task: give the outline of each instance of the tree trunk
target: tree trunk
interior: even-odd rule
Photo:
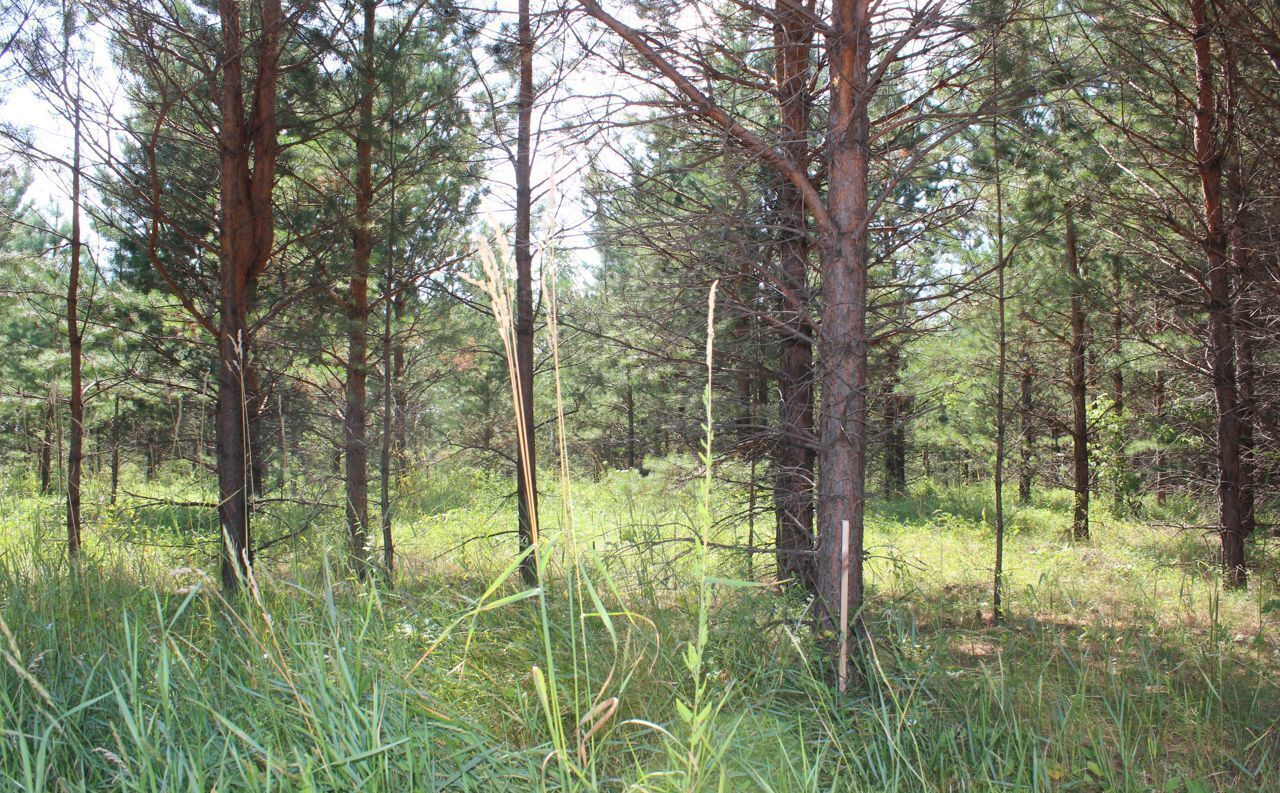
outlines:
[[[1020,403],[1021,407],[1020,428],[1022,436],[1021,461],[1019,476],[1019,503],[1028,504],[1031,498],[1034,474],[1033,464],[1035,433],[1033,410],[1033,375],[1031,367],[1023,368],[1020,380]]]
[[[1254,485],[1254,426],[1257,414],[1256,395],[1256,372],[1253,329],[1251,325],[1254,272],[1251,252],[1255,242],[1248,238],[1251,230],[1251,207],[1246,193],[1238,141],[1233,134],[1228,140],[1229,153],[1226,182],[1232,210],[1228,237],[1231,263],[1235,280],[1235,297],[1232,309],[1232,318],[1234,323],[1235,363],[1240,433],[1240,516],[1242,537],[1249,537],[1256,528]],[[1225,89],[1228,120],[1234,116],[1236,83],[1238,79],[1233,61],[1229,60],[1225,73]]]
[[[737,395],[734,425],[736,439],[740,445],[750,442],[755,430],[752,419],[753,403],[753,386],[752,369],[747,352],[750,345],[753,302],[751,298],[756,275],[750,262],[744,256],[738,274],[739,287],[742,301],[732,327],[733,353],[739,359],[736,365],[735,380]]]
[[[348,349],[345,395],[344,430],[346,513],[350,566],[360,579],[366,577],[368,565],[368,529],[369,525],[367,416],[368,334],[369,313],[368,280],[373,241],[371,225],[372,187],[372,156],[374,81],[374,56],[377,0],[364,0],[363,5],[363,25],[359,129],[356,136],[356,186],[352,265],[347,303]]]
[[[1087,413],[1086,334],[1084,306],[1084,271],[1079,259],[1073,208],[1068,206],[1065,212],[1068,268],[1072,283],[1070,303],[1071,321],[1071,358],[1070,379],[1071,387],[1074,493],[1073,536],[1076,540],[1089,538],[1089,503],[1090,499],[1089,436]]]
[[[1196,67],[1196,99],[1193,137],[1197,170],[1202,193],[1205,234],[1203,242],[1207,263],[1208,350],[1216,405],[1216,444],[1218,471],[1218,526],[1221,542],[1223,575],[1228,588],[1241,588],[1247,583],[1244,549],[1244,519],[1241,503],[1243,475],[1240,409],[1236,368],[1236,349],[1231,295],[1232,281],[1231,264],[1228,257],[1228,234],[1224,218],[1222,195],[1222,158],[1217,139],[1217,109],[1213,79],[1214,67],[1211,46],[1212,27],[1207,18],[1206,0],[1189,0],[1193,26],[1191,31]]]
[[[992,121],[992,141],[996,211],[997,262],[997,358],[995,463],[994,468],[995,544],[993,583],[993,622],[1002,622],[1003,571],[1005,524],[1003,492],[1004,482],[1006,429],[1005,390],[1007,371],[1006,292],[1006,262],[1004,241],[1003,194],[999,133],[999,118]],[[995,92],[999,92],[998,78]]]
[[[1115,479],[1114,506],[1117,514],[1124,514],[1130,509],[1132,493],[1129,483],[1127,444],[1127,433],[1125,425],[1125,388],[1123,364],[1124,296],[1124,281],[1122,260],[1117,258],[1113,260],[1112,275],[1115,292],[1115,307],[1112,319],[1112,347],[1113,365],[1111,373],[1112,385],[1112,405],[1115,416],[1117,434],[1112,463],[1116,470]]]
[[[1154,478],[1155,493],[1157,505],[1162,506],[1166,505],[1168,492],[1166,467],[1167,463],[1167,457],[1164,447],[1164,442],[1161,438],[1156,448],[1154,463],[1155,467]],[[1154,390],[1153,409],[1157,426],[1164,426],[1165,398],[1165,377],[1163,369],[1157,369],[1154,374]]]
[[[249,370],[251,338],[248,314],[253,284],[270,261],[274,240],[272,196],[277,149],[276,92],[282,18],[279,0],[261,0],[251,115],[246,119],[244,97],[244,65],[247,59],[241,27],[240,4],[235,0],[219,0],[222,45],[218,102],[220,116],[219,135],[219,274],[220,278],[218,332],[219,364],[215,423],[220,521],[223,540],[221,580],[225,590],[234,591],[251,570],[253,555],[250,521],[251,487],[254,478],[249,404],[255,397],[256,382]]]
[[[283,497],[290,483],[289,472],[289,441],[286,429],[286,420],[282,394],[277,391],[277,416],[279,427],[279,442],[280,458],[277,473],[277,489]]]
[[[120,466],[120,438],[119,429],[120,425],[119,410],[119,397],[114,397],[113,415],[111,427],[110,491],[110,503],[115,505],[118,493]]]
[[[392,336],[391,273],[394,248],[388,263],[387,293],[384,298],[383,359],[383,395],[382,439],[380,455],[380,521],[383,539],[383,572],[388,582],[394,581],[394,545],[393,541],[390,500],[390,485],[392,469],[393,429],[393,395],[395,384],[392,363]]]
[[[1116,360],[1111,373],[1113,410],[1118,417],[1123,417],[1125,410],[1125,387],[1123,366],[1120,360],[1122,344],[1123,320],[1121,309],[1118,305],[1113,320],[1113,350]],[[1120,275],[1116,274],[1116,280],[1117,290],[1121,285]]]
[[[156,437],[156,432],[153,427],[149,427],[146,432],[145,440],[146,454],[145,480],[149,482],[153,481],[157,478],[160,461],[160,457],[159,444]]]
[[[902,497],[906,491],[906,464],[905,397],[897,391],[902,381],[901,374],[902,364],[901,345],[894,340],[890,340],[885,357],[884,406],[884,417],[885,493],[887,498]]]
[[[625,403],[627,427],[626,456],[628,470],[635,470],[638,462],[637,450],[636,419],[634,392],[631,369],[629,364],[626,369],[626,379]]]
[[[218,387],[215,424],[217,466],[220,498],[219,511],[224,544],[222,568],[222,584],[227,591],[234,591],[248,571],[252,561],[249,522],[249,478],[248,418],[244,388],[244,370],[247,364],[248,332],[242,280],[230,271],[223,279],[221,295]]]
[[[516,211],[515,247],[516,275],[516,356],[518,409],[517,414],[517,461],[518,533],[521,552],[531,548],[537,541],[537,506],[535,424],[533,409],[534,363],[533,356],[534,319],[533,314],[531,225],[532,203],[531,165],[532,113],[534,90],[532,65],[534,48],[529,0],[520,0],[518,11],[519,84],[517,114]],[[523,579],[530,584],[537,580],[537,564],[534,550],[526,556],[521,567]]]
[[[392,335],[392,418],[394,437],[393,449],[397,460],[403,465],[408,453],[408,364],[404,351],[404,336],[402,332]],[[394,307],[394,324],[399,330],[404,328],[404,319],[408,312],[408,298],[406,285],[400,284],[392,303]]]
[[[1248,328],[1238,326],[1236,330],[1236,369],[1239,406],[1241,471],[1240,498],[1241,535],[1248,538],[1256,528],[1256,512],[1254,482],[1255,471],[1254,452],[1254,424],[1256,413],[1256,366],[1254,356],[1254,344]],[[1240,319],[1237,309],[1236,320]]]
[[[838,0],[834,3],[828,44],[831,76],[828,146],[828,209],[834,229],[821,242],[822,262],[823,312],[820,337],[823,403],[819,431],[818,467],[821,472],[818,523],[820,625],[835,634],[840,628],[836,621],[843,605],[859,624],[863,595],[863,542],[867,438],[866,399],[868,384],[867,294],[868,282],[868,189],[870,138],[867,86],[871,39],[870,0]],[[846,602],[842,604],[842,522],[849,523],[849,576]]]
[[[389,585],[394,584],[395,556],[390,498],[393,456],[393,440],[395,408],[394,395],[398,383],[394,366],[393,304],[399,296],[396,290],[396,186],[395,137],[393,133],[390,139],[390,223],[387,230],[387,257],[384,280],[384,306],[382,344],[383,387],[382,392],[382,436],[380,459],[380,521],[383,540],[383,573]]]
[[[795,185],[783,179],[779,186],[779,255],[783,293],[781,356],[779,366],[779,437],[774,462],[774,499],[777,522],[776,550],[779,579],[792,579],[808,590],[816,590],[817,569],[814,557],[814,491],[816,454],[813,445],[814,397],[813,349],[809,295],[809,240],[804,199]],[[778,0],[775,4],[775,68],[783,146],[790,158],[799,163],[807,158],[812,97],[809,91],[810,61],[813,27],[792,0]]]
[[[66,525],[68,558],[74,561],[78,558],[81,544],[81,480],[83,455],[84,414],[82,381],[82,350],[83,340],[78,311],[78,298],[82,250],[81,231],[81,104],[77,77],[77,92],[74,102],[72,180],[72,212],[69,271],[66,304],[66,317],[70,359],[69,369],[70,389],[70,430],[68,464]]]
[[[43,430],[38,467],[41,494],[49,494],[52,489],[52,476],[53,434],[56,405],[56,385],[51,388],[49,396],[45,401]]]
[[[745,127],[653,48],[648,37],[607,14],[595,0],[578,0],[588,13],[618,34],[668,79],[696,113],[716,126],[786,178],[800,193],[817,229],[822,276],[823,306],[819,337],[823,404],[817,440],[820,480],[816,618],[820,635],[836,636],[840,614],[849,613],[861,629],[863,525],[865,503],[867,359],[868,180],[870,152],[869,105],[872,93],[868,69],[871,45],[870,0],[838,0],[833,5],[830,25],[823,28],[827,41],[830,101],[825,149],[828,192],[825,200],[808,175],[807,161],[798,162]],[[842,575],[842,525],[849,525],[848,579]],[[787,10],[802,6],[788,2]]]

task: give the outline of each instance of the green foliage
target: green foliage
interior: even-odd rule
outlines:
[[[435,560],[424,551],[448,546],[451,536],[482,534],[500,500],[498,482],[460,470],[405,484],[420,496],[403,498],[404,571],[395,591],[342,579],[322,549],[275,562],[257,594],[224,603],[204,569],[213,556],[167,550],[131,527],[145,514],[132,506],[99,516],[81,570],[69,571],[47,536],[58,532],[56,503],[3,496],[5,562],[0,569],[0,784],[16,790],[581,790],[1051,790],[1264,791],[1280,783],[1280,767],[1264,736],[1277,717],[1280,625],[1267,586],[1249,594],[1219,592],[1209,545],[1169,529],[1106,518],[1096,524],[1095,545],[1066,542],[1070,495],[1051,491],[1011,517],[1007,627],[990,627],[979,618],[987,593],[989,488],[924,485],[909,497],[875,506],[869,525],[872,654],[864,688],[838,699],[821,677],[802,626],[803,604],[711,574],[701,601],[692,557],[675,558],[671,569],[624,561],[639,550],[618,529],[638,520],[656,540],[689,536],[667,522],[687,508],[690,527],[739,498],[714,484],[700,509],[686,478],[620,472],[573,489],[579,510],[575,540],[550,517],[543,586],[526,592],[516,585],[510,554],[463,551]],[[707,571],[740,569],[736,552],[707,547]],[[718,543],[744,530],[733,524],[706,535]],[[689,775],[692,757],[707,774]],[[339,518],[328,536],[340,543]]]

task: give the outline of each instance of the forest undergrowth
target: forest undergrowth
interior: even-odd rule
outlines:
[[[505,528],[513,522],[503,480],[464,468],[401,484],[396,526],[401,566],[394,583],[358,581],[344,565],[339,514],[278,513],[260,522],[265,546],[254,585],[231,603],[220,594],[202,509],[150,500],[199,502],[193,487],[140,484],[114,508],[97,499],[80,569],[69,569],[59,543],[62,512],[58,500],[11,495],[31,488],[16,482],[0,500],[0,787],[16,790],[249,790],[1186,791],[1279,790],[1280,645],[1274,540],[1257,540],[1257,568],[1248,592],[1221,591],[1212,537],[1198,532],[1188,504],[1147,505],[1143,518],[1099,515],[1089,542],[1070,542],[1070,494],[1051,490],[1009,510],[1005,623],[991,624],[989,486],[918,483],[907,498],[873,501],[868,524],[868,607],[857,682],[845,697],[834,694],[810,630],[806,597],[776,585],[772,555],[743,551],[750,538],[763,546],[773,533],[768,516],[746,517],[747,495],[718,483],[703,493],[678,461],[666,461],[648,476],[626,471],[574,484],[568,528],[556,486],[545,496],[540,585],[522,586]],[[297,525],[313,527],[287,542],[269,543]]]

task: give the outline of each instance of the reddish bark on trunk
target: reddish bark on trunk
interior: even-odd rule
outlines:
[[[813,556],[814,487],[816,454],[813,445],[814,381],[809,300],[809,246],[804,199],[797,188],[783,178],[779,186],[779,221],[781,228],[779,254],[783,299],[781,350],[779,366],[779,437],[774,464],[774,497],[777,522],[776,551],[779,578],[795,580],[810,591],[816,587],[816,565]],[[779,0],[775,5],[774,41],[776,78],[783,147],[790,159],[802,163],[807,159],[811,98],[808,87],[813,29],[792,0]]]
[[[823,607],[819,616],[821,627],[836,633],[841,593],[841,524],[847,520],[850,526],[848,612],[857,621],[863,598],[863,546],[866,450],[866,401],[868,382],[867,298],[868,276],[868,190],[870,135],[867,88],[871,35],[868,0],[839,0],[834,3],[828,40],[831,80],[827,143],[829,184],[827,202],[832,227],[821,235],[823,310],[819,344],[823,400],[819,424],[818,468],[821,472],[818,507],[819,590]]]
[[[1196,70],[1196,91],[1193,140],[1197,174],[1201,188],[1205,233],[1202,243],[1206,257],[1207,270],[1205,279],[1208,321],[1208,353],[1216,405],[1216,444],[1218,471],[1218,530],[1221,541],[1221,560],[1225,582],[1231,588],[1243,587],[1247,582],[1244,549],[1244,518],[1241,506],[1243,476],[1242,461],[1242,438],[1236,364],[1235,326],[1232,308],[1232,270],[1228,252],[1228,233],[1223,211],[1222,160],[1217,138],[1217,109],[1213,74],[1214,67],[1206,0],[1190,0],[1192,23],[1191,31]]]
[[[221,530],[224,536],[221,575],[223,587],[231,592],[250,571],[253,558],[250,517],[254,469],[251,442],[252,403],[256,402],[256,381],[249,370],[251,338],[248,314],[253,284],[269,262],[274,240],[272,196],[276,158],[278,153],[276,103],[281,15],[279,0],[262,0],[254,61],[257,68],[248,118],[245,113],[244,90],[245,47],[238,1],[220,0],[221,52],[219,91],[219,180],[221,209],[219,220],[218,391],[215,423]]]

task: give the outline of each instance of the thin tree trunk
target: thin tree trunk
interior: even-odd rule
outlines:
[[[82,349],[83,341],[78,310],[78,298],[82,250],[81,231],[81,102],[77,76],[77,93],[74,101],[72,179],[72,214],[69,271],[66,304],[66,315],[70,360],[70,429],[67,484],[67,508],[66,517],[68,558],[74,561],[78,558],[81,544],[81,480],[83,457],[84,414],[82,381]]]
[[[351,277],[347,299],[348,349],[345,395],[344,430],[346,509],[350,567],[363,580],[368,570],[368,531],[369,523],[367,414],[368,336],[369,313],[368,280],[373,241],[371,223],[372,189],[372,156],[374,81],[374,56],[377,0],[364,0],[363,5],[363,23],[359,130],[356,136],[356,193]]]
[[[1035,432],[1033,412],[1033,375],[1030,366],[1022,370],[1020,381],[1020,428],[1022,437],[1021,460],[1019,482],[1019,502],[1025,504],[1030,502],[1034,476],[1033,463]]]
[[[194,453],[192,463],[192,474],[194,475],[200,470],[203,458],[206,452],[207,446],[206,430],[208,395],[207,375],[202,378],[199,405],[200,403],[199,418],[196,438],[194,444]]]
[[[56,386],[52,386],[48,397],[45,401],[43,429],[39,462],[39,470],[40,490],[41,494],[48,494],[52,491],[53,436],[56,396]]]
[[[885,493],[888,498],[900,497],[906,493],[906,464],[905,397],[898,392],[902,379],[901,375],[902,361],[901,346],[896,340],[890,340],[885,357],[884,408],[885,441],[884,445]]]
[[[383,345],[383,372],[384,370],[382,440],[380,454],[380,520],[383,542],[383,571],[388,582],[394,581],[394,552],[390,500],[390,486],[392,459],[392,419],[393,415],[392,392],[394,385],[394,372],[391,366],[392,307],[389,292],[385,299],[384,312]],[[391,267],[389,263],[388,275]]]
[[[256,510],[255,499],[265,491],[266,453],[269,441],[268,430],[264,420],[269,395],[262,385],[259,370],[251,357],[245,370],[245,386],[248,435],[249,473],[250,478],[249,499],[249,510],[251,514]],[[256,284],[249,283],[247,306],[256,305]]]
[[[1154,459],[1155,469],[1155,493],[1157,505],[1162,506],[1166,505],[1168,492],[1166,467],[1167,463],[1167,455],[1164,449],[1163,439],[1157,445]],[[1165,375],[1163,369],[1157,369],[1154,374],[1153,396],[1153,410],[1157,426],[1164,426],[1165,412]]]
[[[1125,411],[1125,381],[1123,364],[1121,360],[1123,343],[1123,279],[1120,261],[1114,263],[1113,276],[1117,299],[1117,303],[1112,320],[1114,365],[1111,373],[1113,409],[1118,416],[1123,416]]]
[[[390,222],[387,229],[388,241],[384,281],[384,307],[382,345],[383,386],[382,393],[382,438],[380,458],[380,519],[383,542],[383,573],[389,585],[394,583],[395,558],[390,497],[392,463],[394,407],[393,396],[396,386],[395,371],[393,365],[393,300],[395,293],[396,240],[395,236],[396,222],[395,137],[393,128],[390,140],[391,167],[392,177],[389,184],[390,196]]]
[[[406,288],[402,284],[397,291],[393,300],[394,314],[394,326],[398,329],[392,338],[393,361],[393,412],[394,454],[403,466],[408,454],[408,436],[409,394],[407,386],[407,360],[403,330],[408,310]]]
[[[147,482],[152,482],[158,475],[159,458],[158,445],[154,428],[148,427],[145,436],[145,450],[146,464],[144,477]]]
[[[515,325],[518,410],[517,421],[517,464],[518,532],[521,551],[525,551],[537,542],[537,503],[535,429],[533,410],[534,363],[533,358],[534,319],[533,314],[531,225],[532,205],[531,169],[533,86],[533,39],[529,0],[520,0],[518,11],[519,84],[517,114],[516,204],[515,257],[517,272]],[[525,557],[521,569],[524,580],[532,584],[536,579],[537,567],[534,550]]]
[[[1076,540],[1089,538],[1090,471],[1088,446],[1089,438],[1087,413],[1086,330],[1084,307],[1084,273],[1079,257],[1073,208],[1068,206],[1065,213],[1068,268],[1072,282],[1070,303],[1071,319],[1071,357],[1070,380],[1071,385],[1074,495],[1073,535]]]
[[[283,395],[277,391],[277,417],[278,421],[280,458],[277,474],[277,489],[283,496],[290,481],[289,476],[289,446],[283,402]]]
[[[744,257],[739,268],[738,278],[743,301],[733,325],[732,334],[734,341],[733,347],[740,359],[736,370],[735,383],[737,392],[736,417],[734,422],[736,438],[740,444],[749,442],[755,429],[752,422],[753,398],[753,387],[752,370],[746,359],[746,353],[750,340],[752,302],[749,296],[752,294],[754,278],[750,262]]]
[[[176,406],[173,414],[174,416],[171,447],[174,459],[182,459],[181,438],[181,429],[183,421],[183,416],[184,400],[180,394],[176,400]]]
[[[120,468],[120,441],[119,428],[120,424],[119,411],[119,397],[115,396],[114,400],[111,430],[110,490],[110,503],[114,505],[117,499]]]
[[[779,438],[774,464],[774,499],[777,518],[776,552],[779,579],[792,579],[808,590],[816,590],[817,569],[814,557],[814,491],[816,454],[813,445],[814,401],[814,375],[809,298],[809,240],[804,199],[796,186],[783,179],[779,186],[780,241],[779,248],[783,294],[781,357],[779,364]],[[808,155],[811,100],[809,84],[813,27],[793,0],[777,0],[775,7],[775,74],[783,139],[782,144],[791,160],[802,163]]]
[[[1224,101],[1227,132],[1225,136],[1228,149],[1227,188],[1233,210],[1230,224],[1229,241],[1231,260],[1236,280],[1236,297],[1232,307],[1235,332],[1236,373],[1238,397],[1238,420],[1240,424],[1240,509],[1241,532],[1244,537],[1250,536],[1256,528],[1255,499],[1255,424],[1258,418],[1256,387],[1257,373],[1254,348],[1255,340],[1253,324],[1255,271],[1254,252],[1265,247],[1249,238],[1254,230],[1252,206],[1246,191],[1238,129],[1237,95],[1239,90],[1239,76],[1235,54],[1229,42],[1224,49]]]
[[[54,402],[56,407],[54,415],[55,446],[56,458],[57,487],[61,491],[65,486],[64,439],[64,429],[60,407],[60,399],[55,399]]]
[[[1114,504],[1117,514],[1124,514],[1129,508],[1132,494],[1129,484],[1127,445],[1127,434],[1125,426],[1125,384],[1123,362],[1123,343],[1124,321],[1123,311],[1124,281],[1122,260],[1117,258],[1113,261],[1112,274],[1115,291],[1115,308],[1112,320],[1112,353],[1114,360],[1111,374],[1112,384],[1112,402],[1119,435],[1114,451],[1115,459],[1111,462],[1116,467]]]
[[[997,375],[996,398],[996,437],[994,475],[995,525],[995,544],[993,586],[993,622],[1002,622],[1003,572],[1005,529],[1004,502],[1003,498],[1006,430],[1005,391],[1007,371],[1006,296],[1006,265],[1004,235],[1003,192],[999,130],[999,117],[992,121],[992,141],[996,210],[997,270]]]
[[[1236,361],[1237,385],[1239,394],[1241,474],[1240,499],[1240,516],[1241,532],[1244,537],[1250,536],[1256,528],[1256,513],[1254,479],[1256,468],[1254,461],[1254,422],[1256,414],[1256,368],[1253,340],[1248,329],[1238,326],[1236,332]]]
[[[1228,234],[1231,262],[1235,278],[1235,297],[1232,308],[1235,343],[1235,362],[1238,402],[1238,419],[1240,426],[1240,507],[1241,533],[1248,538],[1256,528],[1254,485],[1254,426],[1257,414],[1256,393],[1256,371],[1253,329],[1250,321],[1254,274],[1249,235],[1251,227],[1251,212],[1245,188],[1238,142],[1233,133],[1228,140],[1230,151],[1226,173],[1227,190],[1233,211]],[[1228,125],[1234,129],[1234,100],[1233,94],[1237,77],[1233,61],[1229,61],[1226,78]]]
[[[630,364],[626,368],[626,379],[625,404],[627,428],[626,457],[628,470],[636,470],[637,462],[636,411],[635,406],[634,389]]]

